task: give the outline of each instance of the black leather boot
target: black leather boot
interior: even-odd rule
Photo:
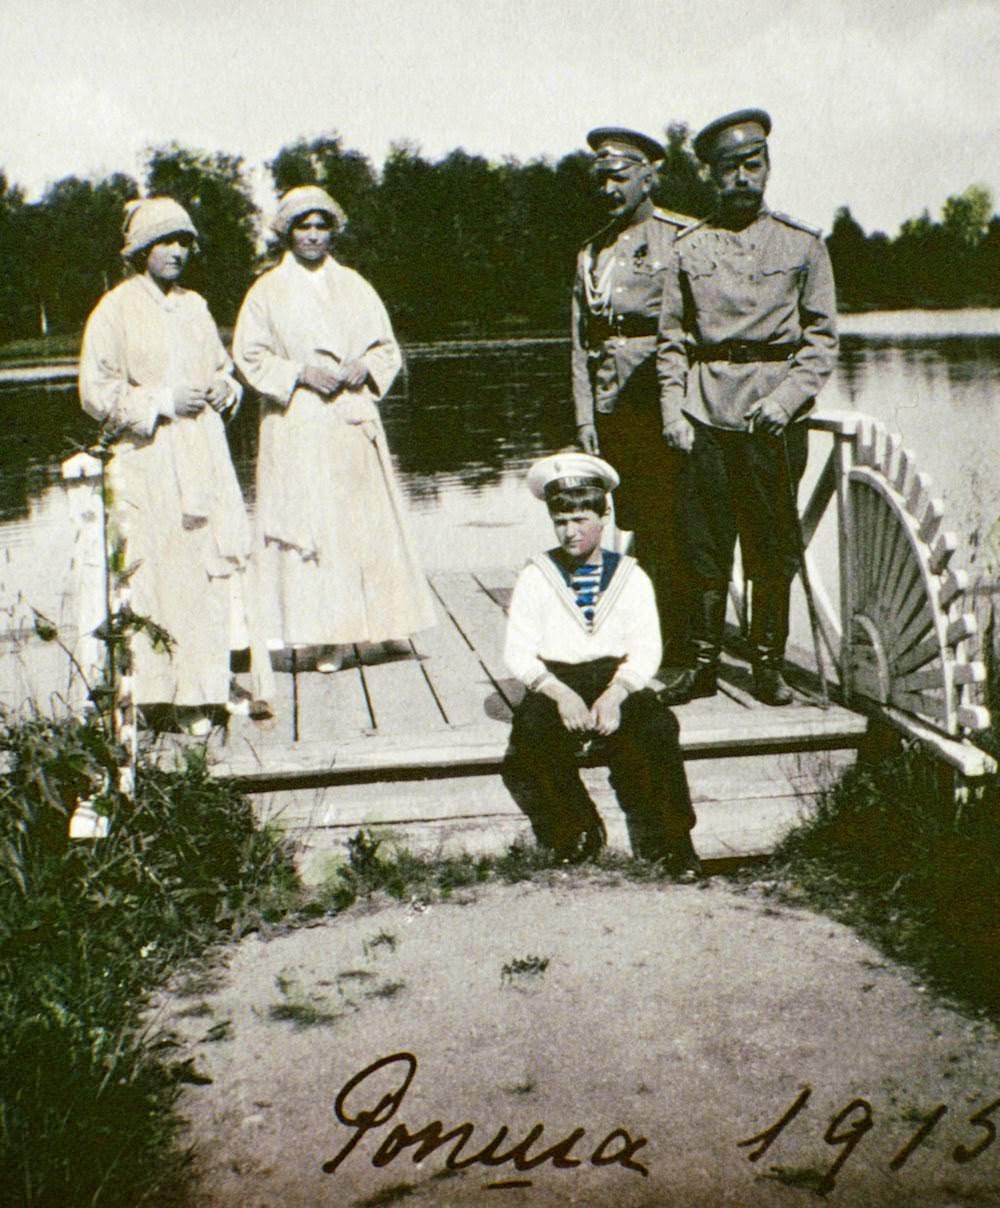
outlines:
[[[753,667],[753,695],[763,703],[772,706],[784,706],[792,703],[794,695],[782,674],[789,624],[790,583],[785,580],[760,580],[753,581],[750,633]]]
[[[692,619],[691,645],[694,653],[694,663],[665,685],[662,699],[668,704],[683,704],[693,699],[715,695],[717,688],[717,675],[725,618],[727,598],[727,587],[709,587],[696,595],[697,606]]]

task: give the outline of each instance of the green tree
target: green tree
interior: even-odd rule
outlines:
[[[299,185],[318,184],[333,196],[347,213],[348,227],[337,237],[336,256],[369,276],[379,256],[374,244],[377,237],[378,220],[375,213],[378,203],[378,183],[375,171],[367,157],[359,151],[346,149],[339,134],[332,132],[308,142],[302,139],[282,148],[267,164],[278,196]]]
[[[28,237],[27,209],[22,190],[11,182],[0,168],[0,339],[6,340],[37,333],[38,289],[32,267],[32,250]]]
[[[672,122],[666,128],[665,156],[659,168],[658,187],[654,199],[659,204],[678,213],[697,218],[704,217],[714,209],[717,199],[716,189],[704,173],[701,164],[691,148],[688,127],[684,122]]]
[[[257,211],[251,195],[243,158],[225,153],[196,151],[172,143],[165,147],[148,151],[146,182],[147,194],[171,196],[185,206],[199,232],[200,255],[194,258],[185,283],[205,295],[217,323],[228,325],[232,323],[241,300],[252,278],[256,252],[255,234]]]
[[[31,207],[26,235],[40,307],[50,331],[76,331],[102,294],[122,277],[121,236],[124,203],[138,194],[136,182],[123,174],[115,174],[96,183],[70,175],[49,186],[37,206]]]
[[[993,213],[994,199],[989,187],[981,184],[972,184],[962,194],[949,196],[942,207],[942,220],[945,231],[952,235],[967,246],[976,246],[985,235]]]

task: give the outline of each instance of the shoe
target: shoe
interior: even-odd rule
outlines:
[[[753,683],[752,692],[755,698],[767,705],[779,707],[791,704],[794,699],[794,693],[785,680],[780,670],[772,667],[755,665],[753,669]]]
[[[252,700],[250,693],[233,679],[230,686],[230,696],[226,706],[227,712],[234,716],[250,716]]]
[[[386,656],[393,658],[412,655],[413,650],[409,639],[389,639],[382,642],[383,652]]]
[[[717,663],[698,663],[694,667],[685,669],[671,679],[661,678],[660,682],[665,685],[659,695],[661,700],[668,705],[675,705],[687,703],[694,699],[713,696],[717,691]]]
[[[596,857],[605,846],[607,841],[606,829],[602,820],[598,817],[586,828],[568,842],[552,848],[555,859],[562,863],[578,864]]]
[[[344,645],[335,645],[322,648],[315,664],[316,671],[323,674],[335,673],[343,668],[346,654]]]
[[[753,581],[750,632],[753,669],[753,695],[763,703],[772,706],[787,706],[794,700],[794,694],[782,675],[785,646],[788,638],[790,585],[786,580],[757,579]]]
[[[701,862],[693,846],[689,834],[676,838],[670,845],[669,850],[659,857],[665,870],[670,877],[680,883],[691,884],[699,880],[704,874]]]
[[[717,677],[727,602],[727,587],[715,585],[702,590],[697,597],[698,606],[692,620],[691,646],[694,651],[694,664],[666,683],[661,698],[666,704],[682,704],[697,698],[714,696],[717,691]]]
[[[180,707],[176,708],[177,723],[180,730],[191,737],[203,738],[208,736],[212,729],[212,722],[201,707]]]

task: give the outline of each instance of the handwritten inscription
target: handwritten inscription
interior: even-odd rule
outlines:
[[[396,1123],[384,1138],[370,1160],[373,1167],[385,1167],[409,1149],[412,1161],[417,1164],[439,1150],[449,1149],[443,1165],[454,1172],[477,1166],[500,1167],[508,1164],[520,1173],[548,1165],[555,1169],[574,1169],[586,1162],[595,1167],[616,1165],[647,1178],[648,1168],[634,1158],[636,1153],[648,1143],[646,1137],[634,1137],[623,1127],[612,1129],[592,1150],[588,1157],[572,1156],[587,1132],[579,1126],[555,1143],[531,1153],[541,1141],[545,1126],[538,1122],[520,1140],[508,1141],[509,1127],[500,1125],[483,1147],[467,1153],[477,1126],[468,1121],[448,1128],[439,1119],[412,1131],[403,1123]],[[418,1068],[417,1057],[402,1051],[377,1060],[351,1078],[342,1088],[334,1101],[334,1114],[339,1122],[354,1131],[335,1156],[323,1164],[322,1171],[333,1174],[367,1134],[386,1125],[398,1113]],[[372,1090],[375,1076],[392,1067],[401,1081],[371,1105],[377,1090]],[[531,1180],[510,1180],[489,1184],[496,1189],[530,1185]]]
[[[841,1149],[829,1168],[817,1182],[815,1190],[825,1196],[834,1189],[837,1175],[849,1159],[864,1137],[874,1127],[874,1112],[870,1102],[862,1098],[854,1098],[833,1116],[823,1135],[824,1143]],[[811,1087],[806,1086],[781,1116],[768,1128],[738,1143],[739,1148],[753,1147],[747,1155],[749,1162],[757,1162],[806,1106],[812,1093]],[[953,1162],[963,1165],[974,1160],[994,1143],[998,1129],[991,1118],[1000,1106],[999,1097],[968,1117],[968,1124],[983,1132],[974,1145],[956,1144],[951,1153]],[[888,1162],[888,1170],[898,1173],[912,1155],[927,1139],[949,1110],[947,1105],[941,1103],[920,1120],[918,1127]]]
[[[585,1141],[586,1129],[580,1125],[550,1144],[543,1143],[544,1123],[536,1123],[521,1136],[512,1138],[508,1125],[484,1126],[467,1121],[449,1126],[438,1119],[414,1128],[398,1119],[382,1136],[370,1160],[372,1167],[384,1168],[406,1153],[415,1165],[440,1152],[445,1169],[459,1172],[473,1167],[494,1168],[508,1166],[519,1175],[547,1166],[554,1170],[618,1166],[646,1179],[650,1170],[635,1155],[649,1143],[647,1138],[616,1126],[595,1145]],[[352,1132],[337,1153],[322,1165],[323,1172],[333,1175],[370,1132],[385,1129],[398,1115],[417,1072],[418,1060],[411,1052],[400,1052],[380,1058],[349,1078],[333,1101],[336,1120]],[[875,1113],[869,1100],[856,1096],[831,1117],[822,1135],[823,1142],[838,1151],[827,1170],[815,1174],[814,1190],[825,1196],[835,1189],[837,1177],[875,1124]],[[965,1126],[970,1133],[950,1149],[950,1159],[959,1166],[972,1162],[992,1146],[998,1135],[993,1117],[1000,1108],[998,1097],[967,1117]],[[752,1164],[761,1159],[806,1109],[813,1091],[806,1085],[778,1119],[761,1131],[737,1143]],[[940,1104],[914,1120],[915,1129],[885,1164],[890,1172],[899,1172],[935,1130],[949,1111],[947,1104]],[[532,1186],[532,1179],[512,1177],[484,1184],[488,1189],[499,1190]]]

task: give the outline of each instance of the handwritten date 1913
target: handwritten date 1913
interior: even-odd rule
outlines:
[[[823,1135],[824,1143],[840,1150],[830,1167],[819,1181],[816,1190],[824,1196],[833,1190],[837,1175],[864,1137],[875,1126],[872,1104],[864,1098],[854,1098],[832,1117]],[[741,1147],[750,1149],[747,1155],[749,1162],[757,1162],[806,1106],[812,1093],[811,1087],[805,1086],[781,1117],[765,1130],[737,1143]],[[955,1163],[963,1165],[974,1160],[993,1144],[997,1135],[997,1129],[991,1118],[1000,1106],[999,1097],[968,1117],[968,1123],[981,1132],[974,1145],[956,1144],[950,1156]],[[888,1163],[888,1169],[895,1173],[902,1169],[911,1156],[927,1139],[948,1111],[948,1105],[940,1104],[921,1119],[916,1129]]]
[[[530,1171],[547,1164],[556,1169],[578,1168],[585,1161],[596,1167],[617,1165],[644,1177],[649,1176],[647,1167],[635,1159],[636,1152],[648,1143],[645,1137],[632,1137],[625,1128],[616,1128],[607,1134],[586,1158],[570,1156],[586,1134],[581,1126],[546,1148],[530,1152],[541,1139],[544,1126],[536,1123],[519,1141],[507,1142],[509,1127],[501,1125],[483,1147],[462,1156],[476,1129],[469,1121],[447,1129],[439,1119],[411,1132],[404,1123],[397,1123],[382,1140],[371,1160],[373,1167],[385,1167],[406,1149],[412,1149],[412,1159],[416,1164],[436,1151],[451,1146],[444,1163],[449,1170],[462,1170],[473,1166],[498,1167],[508,1164],[517,1172]],[[416,1056],[406,1051],[381,1058],[356,1074],[340,1089],[333,1106],[337,1120],[354,1131],[336,1155],[323,1164],[322,1171],[333,1174],[369,1131],[382,1127],[398,1113],[418,1067]],[[377,1090],[371,1090],[376,1074],[395,1066],[402,1080],[370,1106]],[[494,1183],[494,1187],[531,1185],[529,1180],[519,1180],[504,1184]]]

